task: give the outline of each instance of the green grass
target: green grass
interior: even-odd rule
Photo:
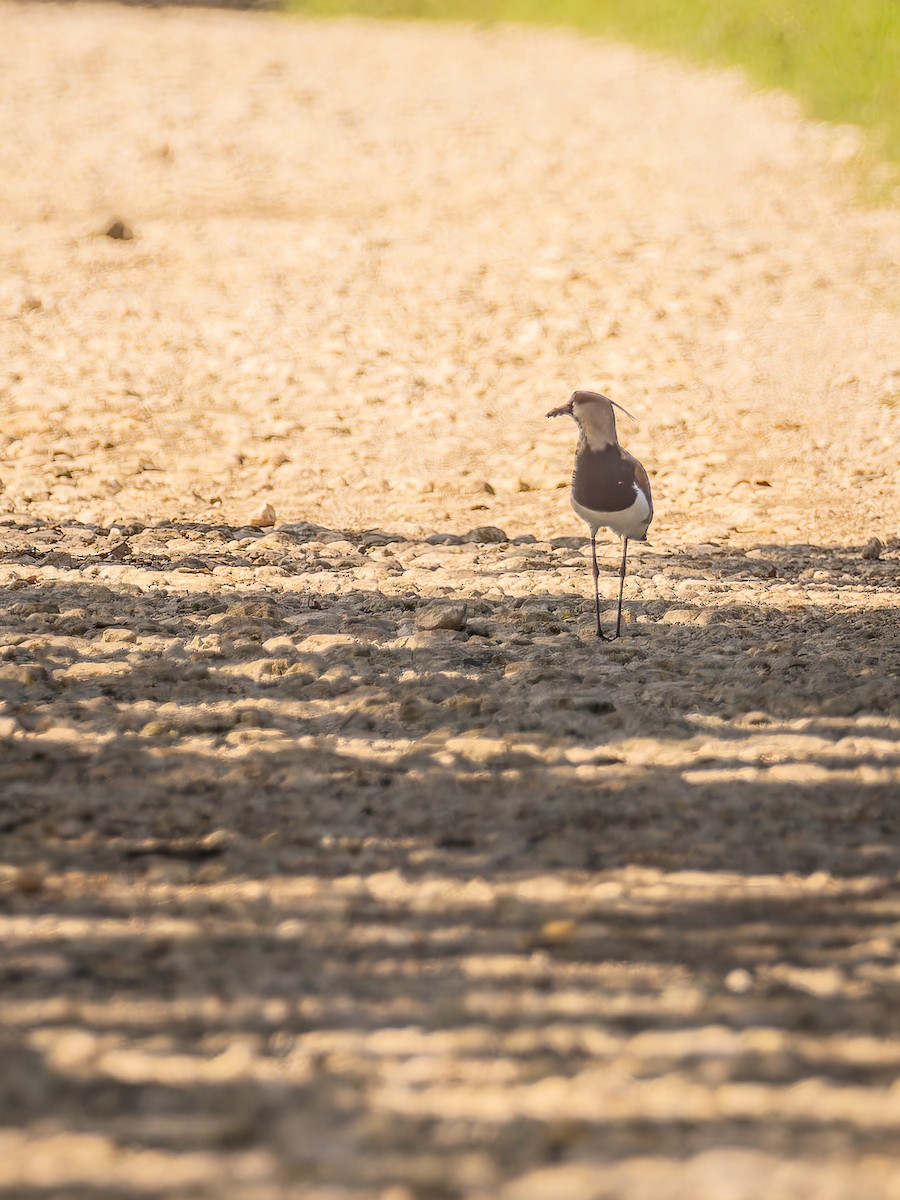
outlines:
[[[798,96],[810,116],[833,122],[853,122],[871,130],[876,151],[900,162],[900,0],[480,0],[284,0],[290,10],[312,14],[356,13],[382,17],[431,18],[473,21],[527,22],[548,25],[567,25],[589,32],[612,35],[660,51],[677,53],[698,62],[739,66],[762,85],[784,89]]]

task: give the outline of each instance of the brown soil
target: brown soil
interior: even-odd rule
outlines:
[[[900,213],[856,202],[853,134],[805,124],[785,99],[752,95],[735,74],[699,73],[566,33],[294,21],[266,14],[0,4],[0,140],[4,161],[0,231],[1,560],[0,1192],[15,1197],[375,1200],[865,1200],[900,1196],[899,669],[897,598]],[[649,467],[658,508],[649,543],[632,554],[622,641],[594,639],[584,530],[567,504],[574,426],[543,419],[576,385],[604,389],[641,419],[621,436]],[[427,629],[433,598],[467,602],[444,629]],[[602,587],[611,601],[619,548],[605,540]]]

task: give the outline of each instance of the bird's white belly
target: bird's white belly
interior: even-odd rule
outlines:
[[[609,528],[622,537],[637,540],[644,540],[651,517],[651,509],[647,496],[635,483],[635,500],[629,508],[613,512],[603,512],[592,510],[580,504],[572,497],[572,506],[577,515],[587,523],[594,535],[600,527]]]

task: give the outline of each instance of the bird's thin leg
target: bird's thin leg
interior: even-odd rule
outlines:
[[[621,563],[619,585],[618,608],[616,630],[616,638],[620,637],[621,629],[621,624],[623,593],[626,565],[628,538],[623,538],[623,551]]]
[[[595,594],[596,628],[597,637],[602,640],[606,640],[601,628],[600,615],[599,584],[599,570],[596,553],[596,532],[592,531],[591,537],[592,559],[592,568]]]

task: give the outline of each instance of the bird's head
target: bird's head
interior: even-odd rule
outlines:
[[[608,445],[614,445],[617,441],[614,406],[631,418],[630,413],[615,402],[597,392],[578,390],[572,394],[567,404],[554,409],[547,413],[547,418],[568,415],[574,418],[589,446],[594,449],[600,449]]]

